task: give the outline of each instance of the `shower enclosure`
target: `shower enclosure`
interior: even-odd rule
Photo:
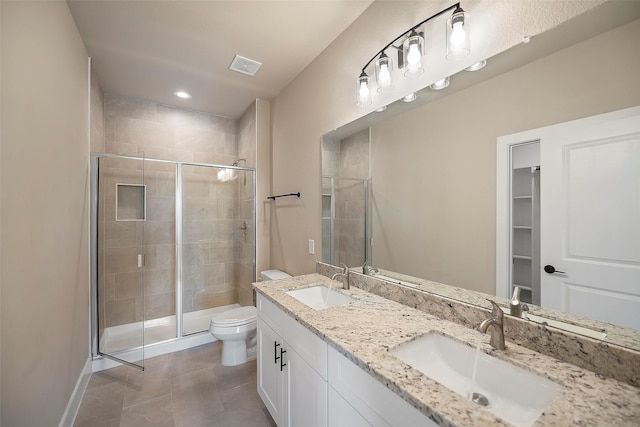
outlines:
[[[322,261],[334,265],[344,264],[350,267],[362,266],[369,259],[370,253],[369,240],[368,236],[370,236],[368,214],[369,180],[328,177],[324,176],[322,180]]]
[[[241,305],[249,305],[253,303],[251,287],[255,274],[255,170],[251,168],[179,162],[144,158],[143,154],[119,155],[91,153],[91,218],[92,278],[92,355],[96,358],[102,357],[143,368],[145,351],[154,345],[196,334],[207,333],[212,314]]]

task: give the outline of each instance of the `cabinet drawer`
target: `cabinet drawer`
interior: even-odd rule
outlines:
[[[405,401],[333,348],[328,348],[329,385],[337,391],[345,400],[373,426],[413,427],[420,426],[434,427],[438,425]]]
[[[280,334],[289,347],[296,351],[301,357],[308,364],[325,380],[327,379],[327,345],[323,340],[308,330],[294,319],[262,295],[258,293],[257,300],[257,304],[258,316]]]

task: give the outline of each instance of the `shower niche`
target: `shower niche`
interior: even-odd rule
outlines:
[[[142,184],[126,184],[116,183],[116,221],[144,221],[146,218],[146,186]]]
[[[255,277],[255,169],[245,167],[178,162],[132,156],[91,153],[92,319],[92,354],[95,359],[110,359],[142,368],[145,355],[153,356],[161,344],[184,346],[186,341],[213,339],[208,332],[210,317],[220,311],[252,303],[251,285]],[[219,171],[231,169],[239,179],[220,180]]]

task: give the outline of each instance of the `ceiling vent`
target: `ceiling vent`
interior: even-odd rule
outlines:
[[[229,68],[230,70],[238,72],[252,76],[254,76],[260,67],[261,67],[262,63],[253,60],[237,55],[236,54]]]

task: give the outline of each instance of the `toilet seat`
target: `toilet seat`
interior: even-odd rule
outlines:
[[[228,327],[235,327],[249,324],[256,321],[257,317],[257,311],[255,306],[246,306],[224,311],[211,317],[211,326]]]

